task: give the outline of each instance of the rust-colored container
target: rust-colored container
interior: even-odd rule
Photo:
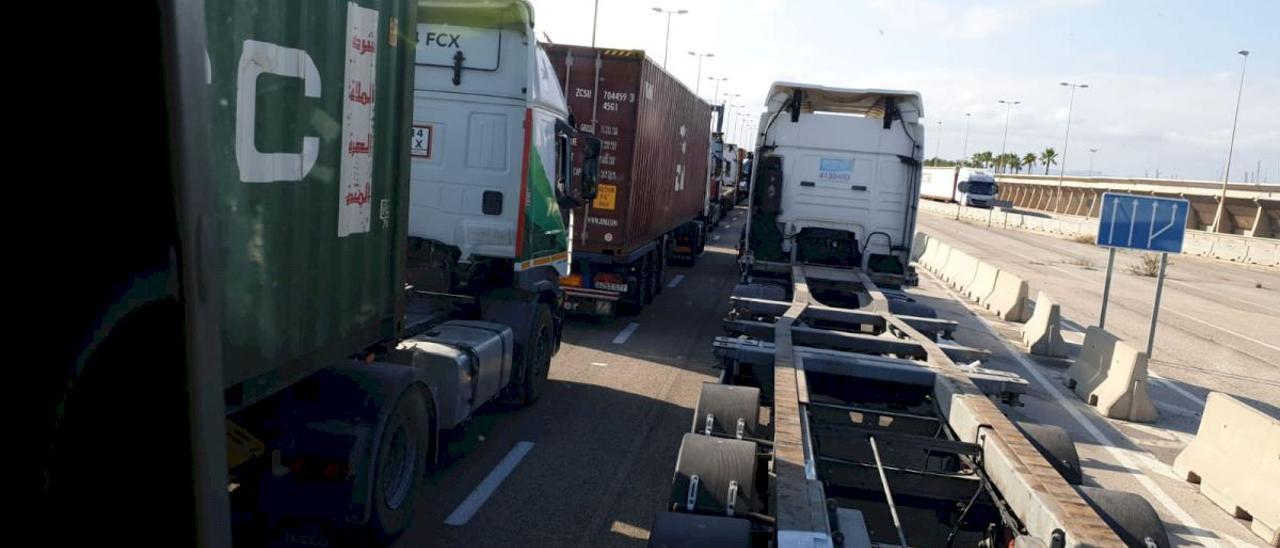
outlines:
[[[712,107],[638,50],[618,50],[578,46],[543,44],[557,73],[578,128],[595,133],[602,141],[599,193],[594,202],[575,210],[573,251],[621,257],[702,214],[705,201]]]

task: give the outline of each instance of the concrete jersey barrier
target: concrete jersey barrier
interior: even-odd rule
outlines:
[[[1137,422],[1153,422],[1158,418],[1158,414],[1148,395],[1148,362],[1147,355],[1126,343],[1114,335],[1096,326],[1090,326],[1077,359],[1067,371],[1068,385],[1076,395],[1107,417]]]
[[[1045,292],[1040,291],[1035,302],[1035,308],[1030,318],[1021,330],[1022,340],[1032,354],[1053,357],[1067,357],[1066,346],[1061,333],[1061,318],[1060,305],[1052,300]]]
[[[1201,493],[1236,518],[1252,518],[1250,529],[1272,546],[1280,546],[1280,421],[1226,394],[1210,392],[1196,437],[1174,460],[1173,470],[1185,480],[1200,484]]]
[[[993,290],[982,304],[989,310],[1002,319],[1009,321],[1022,322],[1025,318],[1026,302],[1029,291],[1028,283],[1019,277],[1005,270],[998,270]]]
[[[926,251],[931,238],[926,234],[921,232],[917,232],[913,240],[911,253],[910,257],[912,261],[919,262],[921,258]]]
[[[951,253],[954,251],[952,247],[944,243],[939,242],[939,248],[933,259],[932,264],[929,269],[932,273],[940,275],[948,263]]]
[[[984,304],[986,300],[994,290],[997,276],[999,271],[995,266],[985,262],[979,262],[973,283],[970,286],[964,293],[967,297]]]
[[[958,287],[959,283],[971,281],[977,266],[977,260],[971,256],[961,251],[952,249],[950,261],[942,273],[942,277],[954,287]]]

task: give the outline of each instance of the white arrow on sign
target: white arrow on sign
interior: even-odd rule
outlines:
[[[1149,227],[1149,236],[1147,245],[1148,249],[1153,247],[1154,239],[1170,229],[1176,224],[1178,216],[1177,212],[1178,206],[1177,202],[1172,204],[1172,214],[1170,218],[1169,223],[1158,231],[1154,231],[1158,208],[1158,202],[1152,202],[1152,221]]]

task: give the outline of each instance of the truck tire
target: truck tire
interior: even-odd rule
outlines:
[[[1129,547],[1142,548],[1167,548],[1171,546],[1164,524],[1150,504],[1140,496],[1132,493],[1079,485],[1078,489],[1085,500]]]
[[[697,239],[697,244],[694,255],[695,261],[697,256],[702,254],[705,250],[709,229],[711,227],[705,226],[699,227]]]
[[[639,276],[639,294],[640,302],[641,306],[651,304],[655,296],[654,291],[654,268],[652,258],[652,254],[647,254],[642,258]]]
[[[729,548],[751,548],[752,523],[747,519],[673,512],[659,512],[650,528],[651,532],[647,546],[651,548],[695,548],[714,547]]]
[[[748,441],[717,438],[690,433],[685,433],[677,458],[670,497],[670,508],[683,512],[689,512],[689,494],[693,479],[697,476],[697,486],[694,491],[693,512],[726,515],[731,501],[736,514],[756,509],[755,483],[757,463],[756,454],[758,444]],[[736,482],[736,492],[730,500],[731,485]]]
[[[1076,448],[1069,434],[1059,426],[1025,422],[1015,422],[1032,444],[1054,467],[1067,482],[1072,485],[1082,485],[1082,473],[1080,461]]]
[[[423,394],[419,389],[412,387],[399,398],[389,418],[378,445],[378,461],[374,473],[372,511],[369,526],[376,538],[383,541],[395,538],[405,530],[414,516],[416,504],[423,499],[424,479],[430,455],[430,421],[429,408]]]
[[[755,387],[727,385],[710,382],[704,382],[695,409],[691,431],[696,434],[707,435],[707,418],[709,414],[712,418],[711,435],[733,438],[737,436],[737,424],[740,418],[743,422],[743,436],[747,438],[757,438],[758,426],[760,389]]]
[[[664,240],[655,252],[655,258],[654,262],[657,274],[656,275],[655,295],[661,294],[665,286],[665,268],[667,261],[667,246]]]
[[[548,376],[554,344],[553,324],[549,309],[544,303],[537,307],[528,340],[525,345],[517,345],[515,352],[518,365],[519,377],[514,391],[518,403],[525,406],[532,405],[540,398]]]

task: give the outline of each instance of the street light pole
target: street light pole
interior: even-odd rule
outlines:
[[[942,134],[943,123],[940,119],[937,123],[938,129],[938,135],[935,144],[934,159],[940,159],[940,145]]]
[[[688,51],[689,55],[698,57],[697,72],[695,79],[695,95],[700,96],[700,85],[701,75],[700,77],[702,60],[708,57],[714,57],[714,53],[699,53],[692,51]]]
[[[657,13],[661,14],[665,13],[667,17],[666,30],[666,34],[664,42],[664,53],[662,67],[665,69],[669,47],[670,30],[672,14],[684,14],[688,13],[688,10],[668,10],[658,7],[653,7],[652,10]]]
[[[962,168],[967,159],[967,144],[969,136],[969,132],[971,117],[971,113],[965,113],[966,122],[965,129],[965,135],[963,147],[962,152],[961,164]]]
[[[593,15],[592,36],[591,43],[591,47],[595,49],[596,43],[596,35],[598,15],[599,0],[595,0],[594,4]]]
[[[715,87],[712,104],[717,104],[719,100],[718,89],[721,81],[726,81],[730,78],[726,77],[722,77],[718,78],[713,76],[709,76],[708,79],[715,82]]]
[[[1067,82],[1061,82],[1060,85],[1070,89],[1069,103],[1067,123],[1061,162],[1058,182],[1053,205],[1053,211],[1057,212],[1061,205],[1061,193],[1068,155],[1069,139],[1074,98],[1074,93],[1076,89],[1081,89],[1088,88],[1088,84],[1074,84]]]
[[[1090,148],[1091,158],[1090,156],[1089,172],[1089,176],[1092,177],[1094,173],[1093,170],[1094,162],[1094,158],[1098,149],[1096,148]]]
[[[1234,139],[1236,131],[1239,111],[1242,95],[1245,72],[1249,50],[1242,50],[1237,53],[1243,57],[1241,75],[1238,92],[1228,153],[1221,189],[1221,193],[1212,228],[1212,232],[1220,232],[1221,222],[1225,212],[1225,202],[1234,145]]]
[[[1007,137],[1008,130],[1012,107],[1021,103],[1021,100],[999,100],[998,103],[1006,105],[1006,117],[1000,157],[1002,158],[1006,153]]]

